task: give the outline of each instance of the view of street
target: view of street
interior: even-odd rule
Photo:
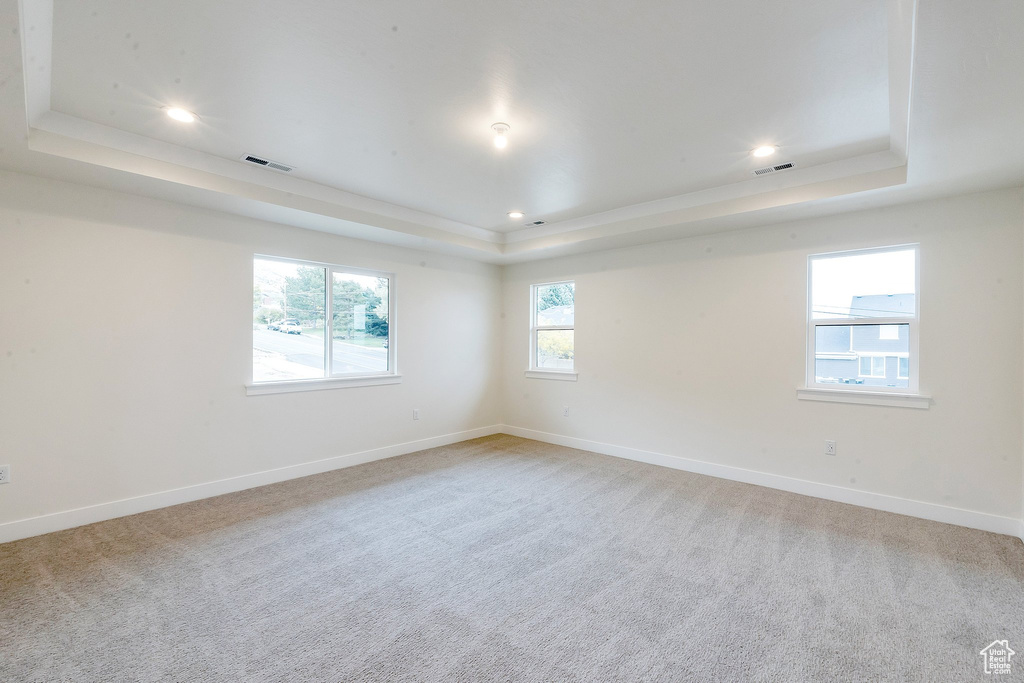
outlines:
[[[258,381],[306,378],[323,376],[324,356],[324,343],[322,337],[307,334],[295,335],[264,329],[253,329],[254,379]],[[387,370],[388,349],[377,347],[366,347],[335,340],[333,344],[333,373],[383,372]]]

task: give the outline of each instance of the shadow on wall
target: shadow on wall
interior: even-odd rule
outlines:
[[[557,248],[545,253],[545,259],[514,264],[516,280],[550,278],[552,260],[558,260],[557,272],[578,275],[607,271],[614,262],[614,269],[625,269],[662,264],[684,264],[688,261],[782,252],[823,253],[834,250],[873,247],[891,244],[892,224],[902,220],[905,228],[901,242],[914,242],[920,236],[943,231],[933,226],[949,224],[951,216],[959,226],[976,224],[977,217],[990,214],[994,202],[1016,207],[1018,213],[1024,198],[1024,192],[994,191],[842,213],[851,210],[846,201],[823,205],[828,209],[799,220],[772,223],[772,216],[783,213],[787,208],[763,211],[743,217],[749,224],[724,229],[719,222],[712,220],[689,223],[687,234],[679,235],[679,226],[647,231],[645,235],[664,238],[654,243],[637,246],[621,244],[629,235],[587,243],[587,253],[559,255]],[[827,216],[827,227],[823,227],[822,218]]]
[[[252,218],[184,204],[7,172],[0,171],[0,197],[5,208],[12,211],[58,217],[71,222],[86,222],[159,232],[180,236],[248,247],[258,244],[261,253],[302,258],[296,249],[295,230],[301,230],[305,238],[303,253],[306,259],[319,252],[345,252],[347,261],[341,264],[357,266],[366,262],[400,264],[458,273],[462,272],[476,274],[497,271],[497,266],[459,257],[425,252],[412,248],[377,242]],[[14,220],[31,222],[33,218],[28,216]]]

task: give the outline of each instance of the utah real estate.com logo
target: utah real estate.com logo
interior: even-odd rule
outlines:
[[[1011,659],[1016,653],[1009,647],[1008,640],[996,640],[983,649],[979,653],[984,659],[984,674],[1009,674],[1011,671]]]

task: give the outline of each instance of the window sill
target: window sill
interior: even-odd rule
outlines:
[[[386,375],[372,375],[326,378],[320,379],[294,380],[254,383],[246,385],[246,392],[248,396],[333,389],[393,384],[401,383],[401,375],[395,374]]]
[[[801,400],[807,400],[848,403],[922,409],[929,409],[931,402],[931,397],[927,395],[870,391],[815,388],[797,388],[797,398]]]
[[[524,372],[526,378],[537,379],[543,379],[565,381],[577,381],[578,373],[572,371],[538,370],[528,370]]]

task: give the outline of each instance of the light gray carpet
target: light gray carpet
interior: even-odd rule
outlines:
[[[980,649],[1005,637],[1020,654],[1011,680],[1024,679],[1024,545],[1019,540],[621,460],[507,436],[495,436],[0,546],[0,680],[10,681],[548,680],[983,680]]]

